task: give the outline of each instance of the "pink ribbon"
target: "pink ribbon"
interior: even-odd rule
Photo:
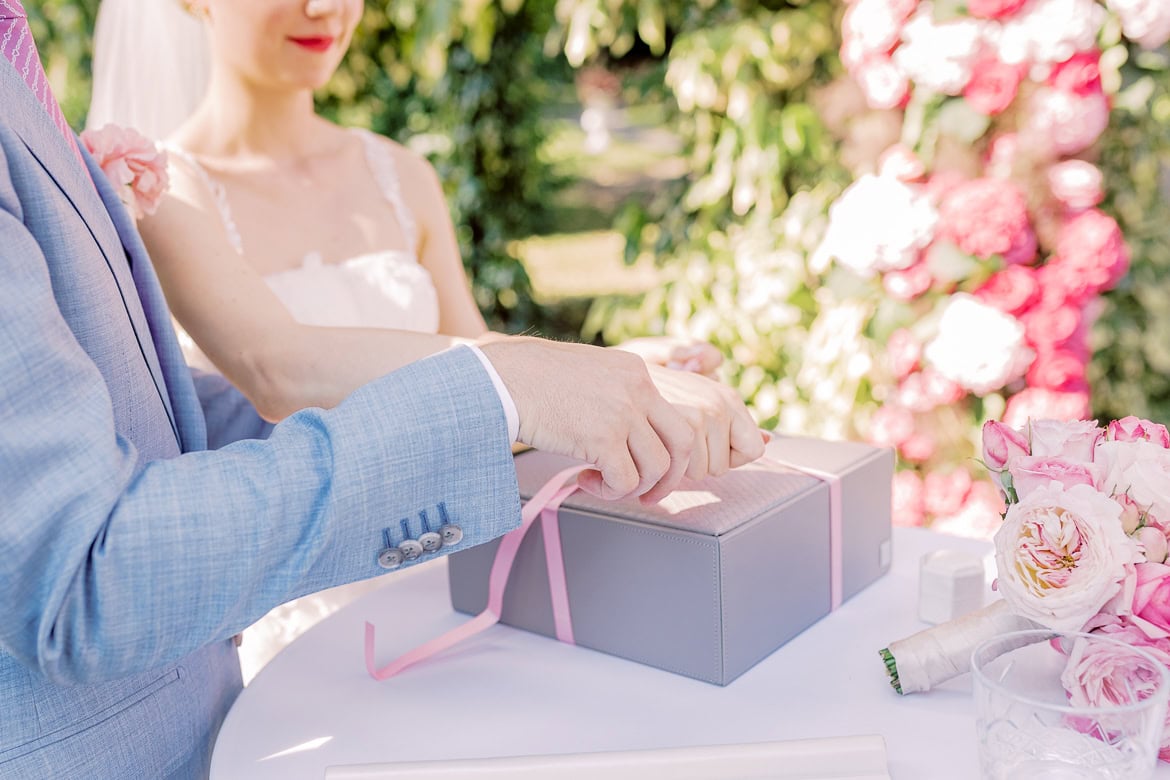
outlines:
[[[557,517],[560,504],[579,487],[576,482],[566,485],[566,481],[590,466],[578,465],[563,470],[550,479],[524,506],[521,516],[521,525],[503,537],[496,553],[489,578],[488,606],[471,620],[408,652],[380,669],[375,666],[375,627],[368,620],[365,624],[365,659],[367,671],[376,680],[384,680],[495,625],[500,619],[508,578],[521,543],[537,517],[541,516],[557,638],[573,644],[573,639]]]
[[[830,496],[829,538],[830,546],[830,594],[831,610],[837,609],[843,601],[843,593],[842,538],[843,532],[841,479],[839,475],[798,464],[788,462],[767,454],[759,462],[771,463],[815,478],[827,484]]]

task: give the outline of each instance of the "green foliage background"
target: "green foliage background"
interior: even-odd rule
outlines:
[[[817,311],[850,295],[838,279],[810,274],[805,263],[820,234],[827,205],[851,178],[842,161],[842,139],[828,131],[817,96],[840,72],[837,34],[843,3],[833,0],[370,0],[352,54],[320,100],[325,111],[343,122],[370,126],[429,154],[443,177],[478,302],[495,326],[515,331],[548,326],[546,315],[532,302],[531,285],[508,242],[548,228],[550,198],[559,185],[541,154],[548,103],[570,83],[572,69],[598,60],[619,61],[635,48],[648,54],[655,66],[626,81],[626,101],[666,98],[672,127],[684,140],[688,175],[622,213],[617,227],[629,238],[628,260],[650,253],[662,265],[667,282],[638,302],[598,301],[591,314],[585,335],[602,334],[608,339],[676,330],[684,323],[725,349],[729,374],[765,424],[774,423],[784,405],[796,405],[827,417],[801,427],[832,434],[831,417],[849,412],[819,407],[813,388],[818,377],[836,374],[846,400],[866,396],[866,379],[835,363],[810,331]],[[1104,207],[1118,218],[1134,252],[1130,279],[1107,297],[1093,334],[1097,355],[1091,368],[1096,408],[1102,416],[1142,415],[1170,421],[1170,254],[1166,172],[1170,159],[1170,66],[1165,52],[1131,53],[1124,74],[1129,83],[1099,150],[1109,197]],[[54,84],[68,84],[59,96],[71,121],[81,124],[89,94],[90,35],[99,0],[25,0]]]

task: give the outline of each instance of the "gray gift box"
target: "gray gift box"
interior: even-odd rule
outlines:
[[[712,683],[726,685],[830,611],[830,489],[825,481],[777,464],[776,460],[836,475],[841,479],[843,599],[847,599],[883,575],[890,566],[892,451],[855,443],[778,436],[769,444],[766,459],[700,483],[687,483],[655,507],[632,500],[608,502],[578,491],[561,505],[559,520],[566,583],[576,644]],[[541,527],[537,521],[525,536],[511,571],[500,621],[551,637],[555,632]],[[489,574],[499,541],[450,555],[449,578],[453,608],[474,615],[486,608]],[[531,451],[515,458],[521,495],[526,501],[550,478],[574,461]]]

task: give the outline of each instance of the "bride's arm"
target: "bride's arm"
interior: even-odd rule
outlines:
[[[397,368],[466,340],[449,336],[370,328],[329,328],[298,324],[253,267],[232,247],[212,197],[200,181],[178,166],[172,166],[172,185],[155,215],[144,220],[140,227],[174,316],[221,372],[246,395],[265,419],[276,422],[305,407],[332,408],[358,387]]]
[[[438,297],[440,316],[439,332],[449,335],[476,338],[487,332],[487,326],[474,300],[462,259],[449,209],[436,172],[430,163],[401,147],[386,141],[387,148],[393,155],[403,183],[403,191],[410,194],[406,205],[418,221],[420,229],[419,259],[432,278]]]

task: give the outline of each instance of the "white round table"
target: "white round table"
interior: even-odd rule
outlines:
[[[498,625],[457,647],[381,683],[367,676],[363,658],[363,624],[368,618],[378,626],[378,659],[381,664],[467,619],[449,607],[444,559],[407,571],[310,630],[276,657],[241,694],[225,721],[213,752],[212,780],[322,778],[328,766],[404,761],[624,750],[874,734],[885,738],[891,777],[897,780],[976,780],[978,773],[970,683],[966,676],[928,694],[900,697],[888,685],[878,649],[925,626],[916,620],[917,568],[922,554],[943,547],[987,554],[990,545],[915,529],[895,529],[892,572],[724,688]],[[1157,779],[1170,780],[1170,767],[1159,765]]]

